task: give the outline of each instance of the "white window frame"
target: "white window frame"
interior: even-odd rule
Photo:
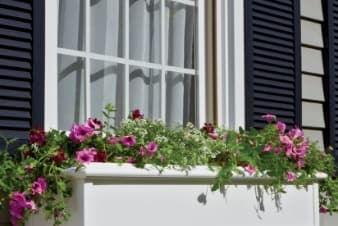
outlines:
[[[245,84],[244,39],[244,0],[216,0],[216,51],[217,97],[217,114],[218,124],[231,129],[238,129],[240,126],[245,128]]]
[[[217,86],[217,112],[219,125],[224,125],[229,128],[233,128],[244,125],[245,114],[244,109],[244,5],[243,0],[216,0],[216,12],[217,18],[216,22],[217,30],[217,39],[216,43],[217,49],[222,51],[217,52]],[[58,1],[46,1],[45,8],[46,21],[45,26],[45,90],[45,129],[57,128],[58,124],[57,95],[57,59],[58,49],[57,45],[58,9]],[[198,20],[205,17],[205,0],[197,0],[197,11],[198,15],[197,26],[197,37],[198,49],[196,58],[198,62],[196,70],[197,92],[196,98],[197,118],[197,126],[202,126],[206,119],[206,75],[205,26],[205,21]],[[228,18],[225,13],[230,10],[231,6],[234,11],[232,18]],[[166,103],[162,100],[161,111],[162,113]],[[176,0],[174,1],[185,3],[189,2],[189,0]],[[188,68],[184,73],[191,73]],[[127,48],[126,53],[128,58],[129,51]],[[226,52],[233,46],[231,52]],[[164,59],[162,50],[162,64]],[[125,107],[129,107],[128,101]],[[166,91],[162,89],[162,94]],[[164,14],[161,19],[163,21]],[[123,109],[127,112],[128,109]],[[234,87],[234,89],[229,88]]]

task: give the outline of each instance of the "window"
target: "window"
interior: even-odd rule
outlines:
[[[149,117],[164,119],[170,126],[180,122],[193,122],[200,127],[204,122],[210,121],[235,128],[244,121],[243,72],[237,69],[243,67],[243,28],[243,1],[227,0],[128,0],[61,0],[46,2],[46,42],[45,121],[46,129],[51,128],[68,129],[73,121],[80,122],[89,116],[102,118],[101,111],[106,103],[111,102],[118,107],[117,122],[126,117],[132,109],[139,108]],[[232,126],[224,116],[237,115]],[[229,98],[235,105],[223,106]],[[223,54],[221,59],[215,52],[221,48]],[[222,6],[222,11],[215,10]],[[233,50],[228,55],[227,49]],[[206,43],[209,49],[205,51]],[[235,63],[236,67],[229,65]]]

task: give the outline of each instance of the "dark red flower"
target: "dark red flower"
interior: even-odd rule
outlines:
[[[37,127],[34,127],[34,128],[30,130],[30,135],[29,133],[30,140],[30,144],[35,144],[39,146],[43,145],[44,144],[46,140],[46,136],[45,131],[44,132],[41,128]]]
[[[133,110],[131,113],[131,117],[130,115],[131,119],[135,120],[136,119],[143,119],[144,117],[143,113],[138,109]]]
[[[105,151],[97,151],[97,152],[94,158],[94,162],[106,162],[107,160],[107,152]]]
[[[68,159],[64,154],[64,152],[62,148],[59,148],[58,151],[58,153],[52,157],[52,160],[58,165],[59,165],[64,161]]]
[[[210,123],[204,123],[204,127],[202,127],[202,131],[203,131],[207,134],[214,134],[215,132],[215,127]]]

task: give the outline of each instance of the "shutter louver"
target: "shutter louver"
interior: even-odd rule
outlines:
[[[266,123],[260,116],[268,113],[277,115],[279,119],[291,126],[297,125],[301,125],[301,78],[300,55],[300,13],[299,0],[272,1],[268,0],[246,0],[245,3],[246,26],[245,30],[246,44],[245,49],[246,61],[245,65],[246,81],[246,127],[262,128]]]
[[[43,126],[43,108],[44,58],[44,0],[36,0],[32,1],[28,0],[0,0],[0,134],[8,138],[17,138],[22,141],[28,139],[28,132],[32,126],[37,125]]]

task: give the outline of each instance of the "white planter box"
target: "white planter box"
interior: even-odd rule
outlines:
[[[263,226],[281,225],[296,226],[319,226],[318,195],[318,186],[315,182],[304,189],[297,190],[293,185],[286,185],[286,193],[279,198],[272,194],[268,194],[260,184],[268,183],[270,179],[266,177],[258,177],[237,175],[232,178],[232,182],[222,191],[211,192],[210,188],[215,174],[206,167],[198,167],[186,173],[175,170],[166,170],[160,174],[154,167],[150,166],[145,169],[138,169],[129,164],[120,165],[109,163],[93,163],[76,173],[71,169],[65,172],[72,177],[74,182],[74,191],[73,196],[69,203],[72,218],[62,226],[103,226],[114,225],[133,226],[137,225],[158,226],[189,225],[200,226],[210,225],[215,226],[235,225],[252,226],[258,225]],[[52,225],[45,222],[41,216],[34,216],[28,224],[30,226]],[[318,174],[319,179],[326,175]]]
[[[337,226],[338,224],[338,215],[337,213],[332,215],[328,214],[320,214],[320,225],[323,226]]]

